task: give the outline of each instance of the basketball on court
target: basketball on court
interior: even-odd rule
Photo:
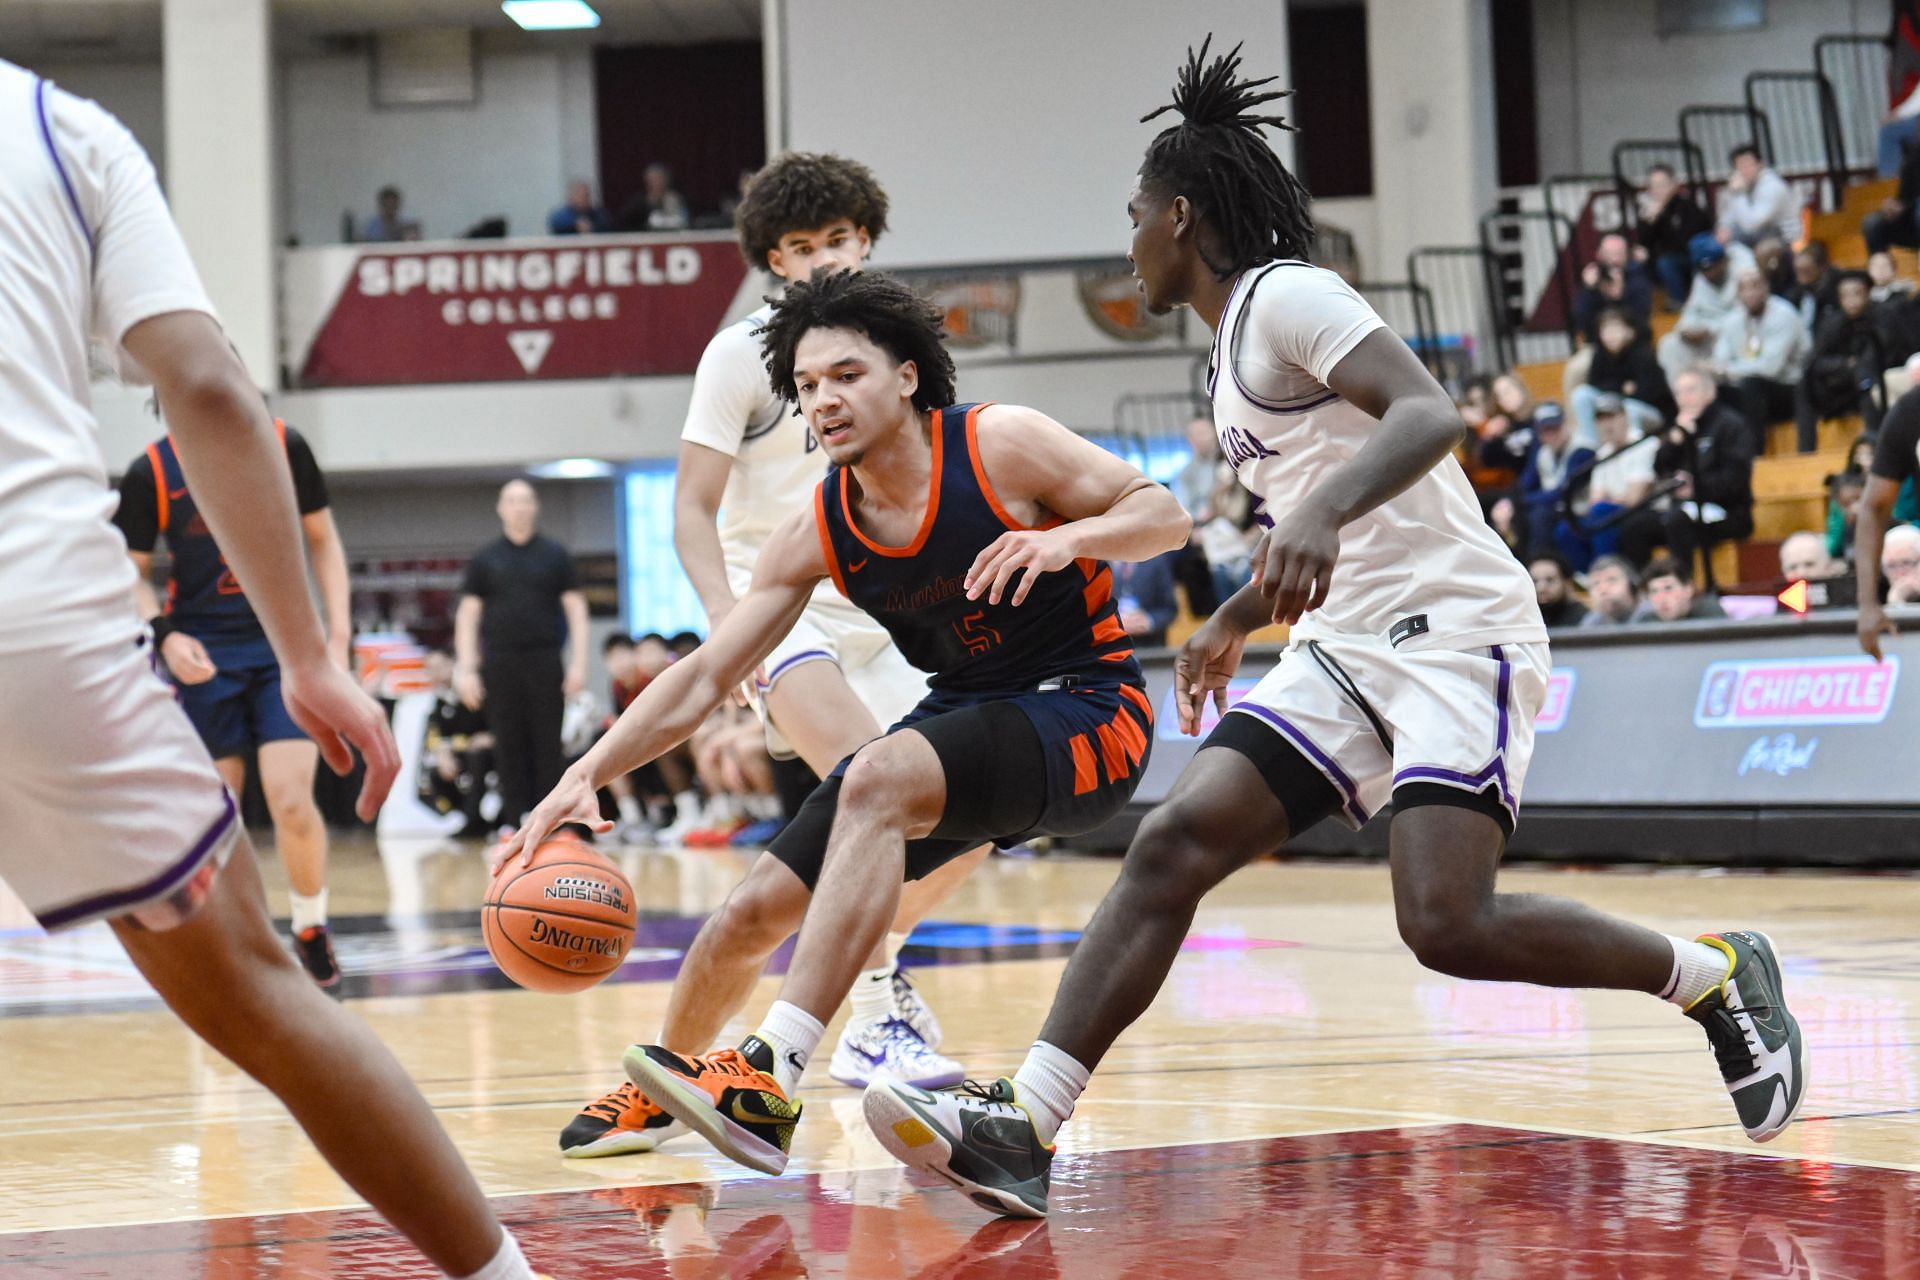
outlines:
[[[516,858],[492,880],[482,907],[482,932],[488,950],[501,971],[521,987],[545,993],[573,993],[596,985],[619,967],[632,944],[636,923],[636,906],[632,888],[625,876],[601,855],[574,839],[551,839],[537,850],[530,865],[521,866]]]

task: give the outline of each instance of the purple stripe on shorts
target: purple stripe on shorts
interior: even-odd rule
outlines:
[[[1345,797],[1350,814],[1363,826],[1370,817],[1362,806],[1355,784],[1330,756],[1323,751],[1302,731],[1284,718],[1266,708],[1242,701],[1230,710],[1254,715],[1272,725],[1313,761]]]
[[[770,690],[780,677],[795,666],[808,662],[822,660],[835,661],[835,655],[825,650],[806,650],[790,656],[779,663],[769,672],[765,680],[757,683],[762,692]]]
[[[186,855],[153,880],[136,887],[100,895],[39,915],[40,924],[50,932],[94,917],[117,917],[153,901],[165,898],[198,871],[207,856],[235,824],[237,817],[233,797],[222,787],[223,812]]]
[[[1509,736],[1509,712],[1508,707],[1511,685],[1511,664],[1505,659],[1503,647],[1496,645],[1489,650],[1498,664],[1499,671],[1496,697],[1497,701],[1498,725],[1496,744],[1496,760],[1503,755]]]
[[[39,80],[35,89],[35,102],[40,134],[54,168],[59,178],[69,204],[91,250],[97,248],[93,234],[81,209],[76,192],[54,142],[47,113],[46,101],[47,81]]]

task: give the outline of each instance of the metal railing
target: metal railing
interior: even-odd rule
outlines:
[[[1408,278],[1422,314],[1419,328],[1425,347],[1421,354],[1436,377],[1454,391],[1474,374],[1499,372],[1515,363],[1515,350],[1498,301],[1497,270],[1494,255],[1481,245],[1464,246],[1431,246],[1414,249],[1408,256]]]
[[[1410,282],[1377,282],[1361,281],[1354,286],[1385,322],[1438,375],[1435,361],[1427,359],[1435,349],[1432,334],[1425,326],[1427,315],[1431,308],[1431,299],[1424,289]]]
[[[1567,358],[1575,347],[1574,303],[1577,271],[1573,251],[1574,227],[1570,219],[1553,212],[1513,210],[1485,214],[1480,223],[1481,244],[1492,260],[1494,303],[1511,359],[1526,363]]]
[[[1684,107],[1677,115],[1681,143],[1699,148],[1702,157],[1704,177],[1711,182],[1724,180],[1732,171],[1730,152],[1736,147],[1749,144],[1756,145],[1765,164],[1777,167],[1771,124],[1765,115],[1745,104],[1700,104]]]
[[[1744,96],[1749,109],[1759,118],[1771,122],[1770,139],[1775,149],[1771,162],[1782,172],[1801,174],[1819,172],[1827,175],[1832,208],[1838,208],[1843,198],[1847,170],[1838,108],[1831,83],[1818,71],[1754,71],[1744,79]]]
[[[1820,37],[1814,44],[1815,70],[1829,82],[1834,100],[1843,164],[1848,174],[1873,172],[1876,167],[1879,131],[1889,109],[1889,46],[1885,37],[1858,35],[1832,35]]]
[[[1594,245],[1579,233],[1590,204],[1592,212],[1591,223],[1592,241],[1609,232],[1631,233],[1635,221],[1630,212],[1631,196],[1623,196],[1614,174],[1563,175],[1551,177],[1541,184],[1543,206],[1546,212],[1566,219],[1574,226],[1575,257],[1589,257]]]

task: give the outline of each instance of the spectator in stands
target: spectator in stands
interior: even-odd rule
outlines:
[[[1488,524],[1516,559],[1524,563],[1526,556],[1526,549],[1522,544],[1524,540],[1524,531],[1517,519],[1518,507],[1510,494],[1499,497],[1489,507],[1487,515]]]
[[[1576,441],[1591,446],[1599,443],[1595,422],[1595,404],[1601,396],[1613,396],[1622,406],[1638,432],[1652,433],[1673,414],[1674,406],[1665,374],[1643,329],[1635,325],[1629,315],[1619,308],[1607,308],[1600,315],[1597,328],[1598,343],[1588,370],[1586,382],[1574,390],[1571,403],[1579,425]]]
[[[421,240],[422,236],[421,223],[403,213],[403,195],[397,187],[391,185],[381,188],[377,195],[377,212],[363,223],[360,239],[364,242],[375,243]]]
[[[1572,572],[1566,561],[1555,553],[1536,554],[1527,566],[1534,583],[1537,602],[1546,625],[1551,628],[1581,626],[1590,611],[1570,591]]]
[[[1560,405],[1548,401],[1539,406],[1534,415],[1534,441],[1515,496],[1520,508],[1522,541],[1521,548],[1528,555],[1553,548],[1553,533],[1561,517],[1569,476],[1584,469],[1593,459],[1593,450],[1574,441]]]
[[[1261,533],[1253,518],[1251,494],[1236,479],[1230,466],[1217,471],[1215,487],[1209,502],[1212,518],[1196,530],[1194,536],[1209,567],[1215,601],[1226,601],[1250,579],[1250,554]]]
[[[1641,580],[1636,566],[1623,556],[1609,555],[1598,558],[1589,571],[1587,587],[1592,609],[1579,625],[1585,627],[1620,625],[1645,620],[1650,611],[1641,594]]]
[[[1899,275],[1896,262],[1888,251],[1872,253],[1868,260],[1867,272],[1871,285],[1870,299],[1876,305],[1912,295],[1915,289],[1915,281]]]
[[[1658,342],[1656,352],[1670,384],[1681,370],[1711,360],[1722,322],[1738,309],[1737,272],[1754,267],[1753,254],[1743,245],[1724,246],[1709,233],[1694,237],[1689,246],[1695,273],[1690,292],[1674,329]]]
[[[1652,294],[1651,281],[1647,268],[1631,257],[1629,243],[1624,233],[1609,233],[1600,238],[1594,261],[1583,267],[1580,287],[1574,301],[1574,317],[1577,328],[1590,344],[1599,341],[1598,327],[1601,313],[1609,308],[1623,311],[1636,327],[1644,329],[1650,323]]]
[[[1790,302],[1771,293],[1765,278],[1757,268],[1749,268],[1737,277],[1739,308],[1723,321],[1714,352],[1714,366],[1754,434],[1754,456],[1766,453],[1768,425],[1794,415],[1797,392],[1810,352],[1810,344],[1797,312]]]
[[[1753,531],[1752,506],[1753,431],[1738,411],[1719,396],[1710,373],[1689,368],[1672,381],[1678,409],[1675,421],[1663,437],[1655,457],[1656,476],[1669,501],[1640,508],[1620,524],[1620,548],[1636,564],[1647,564],[1655,547],[1665,545],[1671,553],[1691,564],[1697,549],[1726,540],[1750,537]]]
[[[567,202],[549,214],[548,233],[556,236],[604,233],[612,229],[612,221],[606,209],[594,200],[591,186],[585,179],[576,179],[569,185]]]
[[[1920,528],[1904,524],[1890,527],[1884,535],[1880,569],[1889,583],[1887,600],[1889,604],[1920,604]]]
[[[1178,549],[1140,563],[1112,562],[1113,589],[1117,602],[1118,619],[1125,630],[1140,646],[1157,647],[1165,645],[1168,628],[1178,615],[1179,606],[1175,591],[1175,566],[1185,549]]]
[[[1841,577],[1847,572],[1847,565],[1828,554],[1826,534],[1804,529],[1792,534],[1782,542],[1779,552],[1782,576],[1789,581],[1798,580],[1816,581]]]
[[[1865,487],[1866,471],[1851,468],[1827,478],[1828,514],[1825,544],[1829,557],[1845,562],[1851,562],[1858,518],[1859,502]]]
[[[700,635],[690,630],[683,630],[666,639],[666,644],[674,661],[688,656],[698,648],[701,642]]]
[[[1619,542],[1619,524],[1625,513],[1648,499],[1655,483],[1655,444],[1634,427],[1619,397],[1604,393],[1595,405],[1600,444],[1587,474],[1570,479],[1574,492],[1571,504],[1572,518],[1556,528],[1556,545],[1576,570],[1584,571],[1596,557],[1616,553]]]
[[[1809,340],[1817,333],[1820,323],[1836,310],[1838,305],[1837,293],[1839,274],[1832,268],[1827,247],[1823,241],[1811,241],[1793,256],[1793,287],[1784,295],[1797,307]]]
[[[622,231],[660,231],[683,230],[689,227],[691,219],[686,199],[675,187],[671,171],[666,164],[655,162],[647,166],[643,174],[643,188],[622,209],[617,223]]]
[[[1751,247],[1768,238],[1776,238],[1789,245],[1801,237],[1801,200],[1790,184],[1775,171],[1764,165],[1756,147],[1748,143],[1735,147],[1728,158],[1733,170],[1726,182],[1717,234],[1722,243],[1740,242]]]
[[[1509,467],[1488,465],[1481,459],[1491,423],[1498,414],[1493,398],[1492,381],[1481,374],[1468,381],[1456,406],[1467,431],[1458,450],[1458,456],[1485,512],[1497,498],[1510,492],[1519,472]]]
[[[1645,576],[1645,588],[1653,619],[1662,622],[1673,622],[1698,619],[1724,619],[1726,615],[1718,600],[1696,593],[1691,572],[1680,560],[1667,556],[1656,560],[1648,566]]]
[[[1219,481],[1223,463],[1217,434],[1211,416],[1206,413],[1197,413],[1186,423],[1185,434],[1193,455],[1177,476],[1172,487],[1176,497],[1198,528],[1213,518],[1212,498]]]
[[[1493,411],[1481,428],[1478,460],[1483,467],[1503,469],[1517,477],[1526,464],[1534,443],[1534,418],[1538,410],[1524,382],[1513,374],[1503,374],[1493,382]]]
[[[483,712],[465,706],[454,691],[454,664],[452,655],[440,649],[428,653],[424,670],[431,681],[436,703],[427,718],[416,790],[421,802],[443,815],[460,812],[466,823],[455,835],[465,839],[484,839],[493,833],[481,814],[492,768],[492,741]]]
[[[1920,247],[1920,220],[1915,216],[1920,207],[1920,144],[1904,147],[1899,163],[1897,191],[1881,203],[1880,207],[1863,218],[1860,230],[1870,253],[1882,253],[1894,246],[1910,248]]]
[[[1680,189],[1671,166],[1655,163],[1647,172],[1645,189],[1640,200],[1637,258],[1650,264],[1665,293],[1669,310],[1677,310],[1687,299],[1693,275],[1693,263],[1688,247],[1695,236],[1712,231],[1713,222],[1690,195]]]
[[[1861,414],[1869,432],[1877,429],[1880,413],[1876,391],[1886,364],[1884,339],[1870,303],[1870,282],[1863,273],[1843,272],[1838,287],[1838,306],[1823,322],[1814,340],[1811,358],[1797,389],[1795,414],[1799,452],[1810,453],[1818,447],[1818,421],[1822,418]]]
[[[1882,178],[1892,177],[1898,171],[1903,154],[1916,141],[1916,127],[1920,125],[1920,0],[1893,0],[1893,26],[1886,40],[1889,48],[1888,75],[1889,110],[1879,130],[1877,173]]]
[[[756,170],[746,167],[740,171],[737,177],[735,190],[722,198],[718,207],[719,226],[731,226],[735,224],[739,208],[743,202]]]

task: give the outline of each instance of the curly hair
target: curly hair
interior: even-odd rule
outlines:
[[[736,214],[741,251],[750,269],[765,269],[769,255],[787,233],[816,229],[844,217],[863,230],[876,243],[887,229],[888,197],[868,167],[838,155],[790,151],[769,162],[751,180]]]
[[[798,341],[816,327],[860,332],[899,363],[915,362],[919,381],[911,403],[922,413],[945,407],[954,402],[955,366],[944,344],[944,318],[941,311],[898,280],[883,273],[836,272],[790,283],[781,296],[772,300],[773,312],[766,325],[754,332],[762,338],[762,350],[774,394],[784,399],[797,402],[794,365]]]
[[[1291,131],[1293,127],[1280,116],[1251,114],[1259,105],[1291,95],[1291,90],[1256,91],[1276,79],[1244,80],[1237,77],[1240,45],[1207,63],[1211,34],[1196,53],[1190,47],[1187,62],[1179,74],[1171,102],[1142,117],[1143,123],[1171,110],[1183,120],[1157,135],[1149,146],[1139,174],[1143,182],[1168,195],[1185,195],[1215,232],[1226,261],[1218,264],[1201,251],[1202,261],[1220,280],[1273,258],[1307,258],[1315,235],[1308,194],[1266,143],[1261,130],[1267,126]]]

